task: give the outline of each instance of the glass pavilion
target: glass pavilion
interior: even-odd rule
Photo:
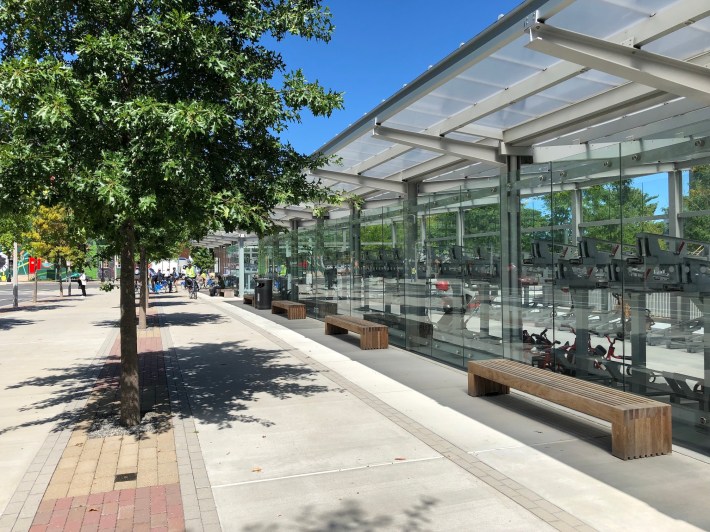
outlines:
[[[673,403],[675,441],[708,453],[710,445],[710,331],[705,330],[705,316],[710,315],[710,57],[710,3],[705,0],[528,0],[438,63],[321,148],[324,153],[338,156],[342,164],[312,170],[313,179],[361,198],[363,203],[341,206],[285,206],[274,215],[289,231],[260,241],[258,261],[259,273],[273,277],[277,296],[305,302],[310,317],[321,318],[330,313],[358,316],[389,325],[392,344],[462,368],[470,358],[506,357]]]

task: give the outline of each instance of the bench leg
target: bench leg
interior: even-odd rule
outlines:
[[[639,410],[626,412],[623,420],[612,424],[612,455],[624,460],[672,453],[672,445],[671,406],[666,408],[656,408],[647,411]]]
[[[468,375],[468,395],[476,397],[491,394],[510,394],[510,389],[509,387],[482,377],[469,372]]]
[[[336,326],[332,324],[326,322],[325,327],[325,334],[328,335],[343,334],[347,334],[348,330],[344,328]]]
[[[388,347],[388,330],[377,330],[375,331],[365,331],[360,336],[360,347],[362,350],[373,349],[384,349]]]
[[[305,309],[299,308],[290,308],[288,311],[287,316],[289,320],[294,319],[304,319],[306,318],[305,313]]]

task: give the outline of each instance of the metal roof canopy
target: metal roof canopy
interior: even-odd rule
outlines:
[[[706,121],[710,114],[710,4],[707,0],[527,0],[417,78],[319,149],[318,151],[341,158],[343,164],[311,171],[326,183],[376,201],[406,194],[406,183],[421,183],[419,192],[436,192],[460,186],[465,181],[495,185],[507,155],[529,155],[536,164],[594,149],[598,145],[648,137],[663,138],[663,133]],[[275,219],[310,218],[283,210]],[[649,174],[657,167],[649,165]]]

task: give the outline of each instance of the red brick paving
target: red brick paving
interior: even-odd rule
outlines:
[[[83,532],[91,530],[102,531],[135,531],[143,529],[153,532],[159,530],[174,532],[185,530],[182,502],[179,484],[170,484],[145,488],[120,490],[104,493],[78,497],[69,497],[52,500],[45,500],[41,503],[33,522],[30,532],[47,532],[55,530],[69,531],[74,530]]]

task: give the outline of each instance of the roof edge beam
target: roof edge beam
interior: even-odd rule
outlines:
[[[383,126],[377,124],[373,130],[373,137],[430,151],[458,157],[469,160],[487,163],[503,167],[505,164],[497,149],[453,139],[448,139],[443,137],[411,132]]]
[[[319,169],[312,171],[312,175],[315,177],[351,184],[363,186],[380,190],[402,194],[406,194],[406,185],[400,182],[365,176]]]
[[[558,28],[539,22],[530,29],[530,41],[525,47],[560,59],[581,65],[670,93],[710,103],[710,69],[657,54]]]

